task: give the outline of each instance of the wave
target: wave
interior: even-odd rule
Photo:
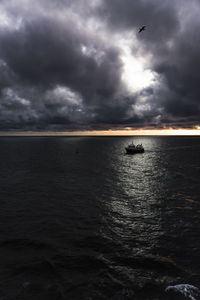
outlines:
[[[181,284],[173,286],[168,286],[165,290],[170,296],[171,297],[181,296],[179,298],[183,295],[186,299],[197,300],[199,300],[200,298],[200,289],[192,285],[186,284]]]
[[[186,284],[181,284],[172,286],[168,286],[166,289],[164,286],[159,286],[155,284],[147,284],[147,285],[141,288],[125,288],[117,292],[111,299],[114,300],[134,300],[132,299],[139,300],[156,300],[154,299],[161,300],[199,300],[200,298],[200,289],[192,285]]]

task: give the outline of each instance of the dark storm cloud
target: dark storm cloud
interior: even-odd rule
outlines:
[[[185,0],[172,2],[168,1],[148,0],[133,1],[129,0],[97,0],[92,3],[83,0],[75,1],[66,0],[58,1],[35,1],[33,9],[31,1],[20,0],[16,6],[16,1],[1,1],[0,10],[0,129],[12,129],[84,129],[114,127],[130,125],[134,126],[152,124],[159,126],[167,122],[176,124],[180,122],[192,126],[198,121],[200,113],[200,69],[200,41],[199,34],[200,24],[197,17],[200,13],[198,1],[192,0],[189,5]],[[121,79],[123,71],[123,62],[121,58],[123,51],[123,41],[128,33],[133,33],[133,41],[128,43],[133,56],[150,56],[149,67],[156,76],[154,83],[147,88],[142,88],[138,91],[130,91]],[[140,25],[147,25],[147,30],[139,35],[137,32]]]
[[[73,24],[61,24],[52,19],[44,18],[37,18],[33,23],[26,22],[21,30],[9,32],[3,32],[1,35],[2,44],[0,48],[0,54],[12,69],[25,83],[30,84],[44,86],[52,86],[59,83],[69,86],[75,90],[79,90],[87,95],[89,99],[95,91],[108,97],[112,95],[115,91],[115,87],[119,82],[119,76],[117,72],[120,67],[116,49],[107,49],[101,44],[102,58],[98,59],[87,54],[87,51],[97,51],[97,56],[99,45],[85,35],[83,36],[80,32],[73,28]],[[86,54],[81,50],[85,48]]]
[[[35,15],[31,14],[30,20],[25,16],[20,28],[12,30],[6,28],[0,32],[0,55],[9,67],[19,79],[18,84],[21,84],[21,92],[23,95],[23,86],[35,88],[38,98],[31,99],[31,104],[35,112],[39,117],[37,122],[44,124],[62,124],[64,125],[75,122],[85,123],[96,114],[91,109],[99,105],[103,105],[114,98],[121,86],[120,77],[120,73],[121,63],[117,49],[97,40],[82,27],[82,31],[76,24],[77,20],[69,16],[67,20],[62,20],[53,16],[39,13]],[[79,109],[78,105],[69,104],[67,92],[64,96],[66,98],[61,102],[57,100],[58,95],[53,92],[54,100],[49,100],[45,95],[50,91],[56,89],[57,86],[65,87],[74,93],[79,93],[83,103]],[[79,110],[79,118],[70,118],[73,109]],[[16,122],[16,109],[13,108],[13,127]],[[25,127],[27,118],[21,117],[21,121],[25,120]],[[4,109],[0,112],[4,116]],[[26,95],[30,101],[30,95]],[[6,101],[9,102],[8,96]],[[12,9],[12,13],[16,11]],[[86,108],[89,104],[90,108]],[[20,115],[23,115],[22,110]]]
[[[174,95],[168,98],[164,97],[166,111],[171,113],[176,116],[185,116],[185,117],[195,115],[199,118],[200,108],[200,71],[199,73],[200,65],[200,39],[199,34],[200,24],[192,24],[182,33],[177,38],[175,47],[163,62],[159,64],[155,64],[156,71],[164,75],[167,81],[170,90]]]

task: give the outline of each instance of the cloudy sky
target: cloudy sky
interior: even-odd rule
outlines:
[[[151,127],[159,128],[172,127],[193,128],[199,124],[200,110],[200,4],[199,0],[136,0],[18,0],[0,0],[0,130],[98,130]],[[143,25],[147,25],[146,30],[139,34],[138,29]]]

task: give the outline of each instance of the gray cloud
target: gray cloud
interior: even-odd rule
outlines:
[[[108,1],[102,0],[95,1],[91,4],[85,1],[35,1],[34,10],[30,0],[20,0],[16,6],[16,1],[1,1],[0,8],[0,123],[1,130],[12,129],[61,129],[68,130],[117,127],[124,126],[145,126],[152,124],[158,127],[165,123],[184,124],[191,127],[199,120],[200,112],[200,100],[199,74],[200,60],[199,55],[200,47],[198,31],[200,23],[197,18],[200,14],[200,9],[198,1],[192,0],[189,5],[186,1],[177,0],[173,2],[152,0],[129,1],[113,0]],[[133,90],[122,79],[124,68],[123,56],[125,47],[129,48],[131,55],[136,58],[142,58],[144,66],[154,74],[154,81],[145,87],[134,89],[134,77],[138,74],[133,72]],[[147,24],[147,30],[141,34],[137,33],[139,26]]]

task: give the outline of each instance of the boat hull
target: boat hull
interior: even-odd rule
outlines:
[[[133,154],[140,153],[144,153],[144,149],[133,149],[125,148],[126,150],[126,154]]]

